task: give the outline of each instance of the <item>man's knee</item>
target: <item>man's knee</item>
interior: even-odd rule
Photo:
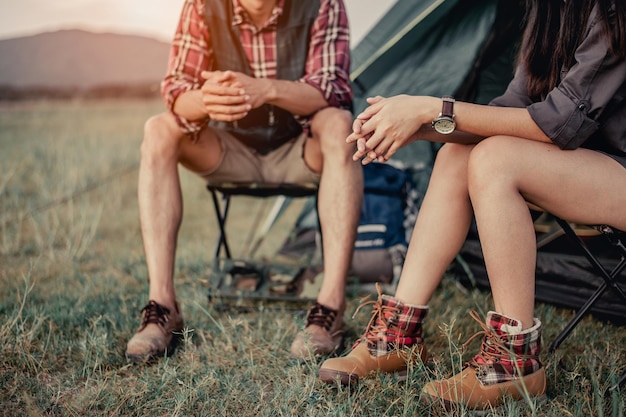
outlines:
[[[151,117],[144,123],[144,135],[141,147],[141,153],[142,157],[157,155],[161,157],[176,154],[180,140],[183,135],[174,118],[170,113],[165,112]]]
[[[352,116],[349,111],[334,107],[327,107],[317,112],[311,120],[311,132],[313,137],[319,140],[322,147],[339,146],[346,148],[345,138],[349,135],[352,123]]]

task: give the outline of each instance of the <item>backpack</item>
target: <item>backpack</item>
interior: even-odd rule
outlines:
[[[389,163],[371,163],[363,167],[364,179],[364,190],[363,201],[351,267],[351,275],[357,277],[360,283],[380,282],[395,287],[398,281],[421,201],[421,197],[413,181],[413,170],[398,163],[393,164]]]
[[[385,163],[373,163],[363,166],[364,180],[364,194],[356,240],[349,275],[357,280],[357,284],[370,284],[378,281],[388,287],[389,292],[393,290],[398,281],[423,194],[421,190],[426,188],[422,183],[429,178],[429,172],[424,164],[415,164],[408,166],[398,161],[389,161]],[[279,255],[295,259],[306,259],[311,265],[321,260],[321,244],[315,199],[311,198],[305,205],[290,236],[279,251]]]

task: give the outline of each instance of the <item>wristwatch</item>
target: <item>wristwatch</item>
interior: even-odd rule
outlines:
[[[448,134],[452,133],[455,129],[456,125],[454,119],[453,107],[455,100],[452,96],[442,96],[443,103],[442,110],[439,114],[432,122],[432,126],[435,130],[437,132],[441,134]]]

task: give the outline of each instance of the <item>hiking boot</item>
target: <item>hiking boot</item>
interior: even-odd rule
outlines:
[[[295,358],[305,359],[318,355],[327,355],[338,349],[342,342],[344,330],[343,314],[340,315],[338,311],[329,308],[317,302],[308,310],[304,331],[300,331],[293,342],[291,348],[291,356]]]
[[[471,316],[481,324],[483,330],[473,336],[465,343],[464,347],[476,337],[483,335],[481,348],[478,354],[466,364],[460,373],[446,380],[432,381],[424,386],[422,400],[432,404],[440,404],[448,411],[457,409],[462,405],[478,414],[486,412],[503,404],[506,397],[518,400],[533,397],[544,401],[546,389],[546,375],[538,356],[541,349],[541,322],[536,318],[531,328],[523,330],[520,321],[492,312],[488,313],[485,324],[481,321],[476,312],[472,311]]]
[[[428,307],[405,304],[390,296],[382,295],[380,285],[377,284],[378,300],[364,302],[358,307],[357,311],[364,306],[370,304],[374,305],[372,317],[364,334],[354,345],[351,352],[345,357],[328,359],[322,365],[319,371],[319,378],[326,383],[334,383],[338,381],[343,385],[354,384],[358,383],[359,379],[367,377],[377,372],[396,373],[401,377],[406,376],[407,365],[426,360],[427,351],[423,343],[422,332],[422,322],[428,311]]]
[[[163,355],[172,353],[184,327],[183,319],[178,304],[176,303],[174,312],[150,299],[148,304],[142,310],[142,321],[141,325],[136,333],[127,344],[126,356],[130,359],[136,362],[146,362]]]

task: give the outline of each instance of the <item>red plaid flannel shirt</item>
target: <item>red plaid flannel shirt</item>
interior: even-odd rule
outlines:
[[[323,95],[330,106],[349,109],[352,101],[352,91],[349,77],[350,65],[349,30],[347,15],[342,0],[321,0],[319,15],[311,29],[310,46],[304,76],[297,81],[306,83],[318,89]],[[180,94],[186,91],[200,88],[203,81],[200,75],[202,71],[212,69],[214,61],[209,34],[204,15],[204,0],[185,0],[172,44],[167,72],[161,84],[162,95],[168,109],[173,110],[174,103]],[[239,26],[243,48],[250,62],[252,74],[258,78],[276,78],[276,56],[275,43],[277,18],[282,13],[284,0],[278,0],[271,18],[265,26],[257,29],[249,20],[238,0],[233,0],[234,14],[233,24]],[[193,121],[177,116],[178,123],[186,133],[193,134],[201,130],[206,124],[206,120]],[[304,128],[308,127],[308,118],[300,118]]]

